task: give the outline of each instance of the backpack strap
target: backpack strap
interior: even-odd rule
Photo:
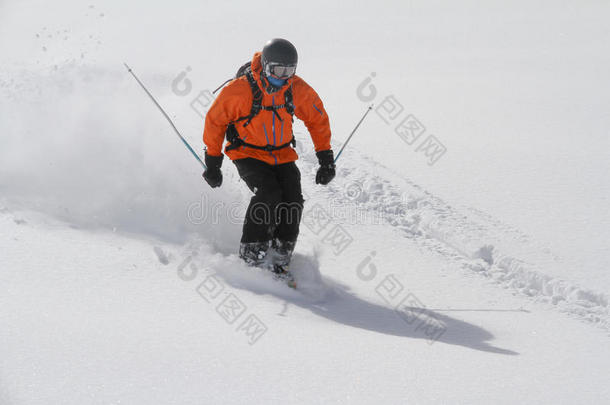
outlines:
[[[255,80],[252,73],[250,66],[248,66],[245,70],[244,74],[246,77],[250,86],[253,98],[251,109],[249,115],[241,117],[230,123],[233,124],[240,121],[245,120],[244,127],[248,126],[253,118],[259,113],[262,108],[262,102],[263,94]]]
[[[292,90],[292,85],[284,92],[285,100],[284,104],[271,106],[263,106],[261,109],[268,111],[272,111],[280,121],[284,121],[283,120],[277,111],[278,110],[284,108],[291,116],[294,122],[294,108]]]
[[[229,123],[226,133],[226,138],[231,144],[225,148],[225,151],[230,151],[243,146],[271,152],[277,150],[290,146],[296,147],[296,140],[293,133],[290,141],[281,145],[275,145],[269,144],[265,146],[256,145],[248,143],[241,139],[235,125],[237,122],[244,121],[243,127],[248,126],[254,117],[259,114],[261,110],[272,111],[279,120],[284,121],[279,114],[278,110],[284,108],[291,116],[292,121],[294,121],[294,108],[293,98],[292,85],[284,92],[285,98],[284,104],[271,106],[263,106],[262,103],[263,94],[254,77],[250,65],[246,64],[238,70],[237,77],[244,75],[247,79],[251,89],[253,99],[250,113]]]
[[[261,110],[272,111],[280,121],[283,121],[277,110],[284,108],[291,116],[293,121],[294,111],[295,109],[293,101],[292,84],[290,86],[285,92],[285,100],[284,104],[271,106],[263,106],[262,101],[263,95],[261,90],[253,76],[250,65],[246,66],[242,66],[238,72],[239,75],[243,70],[243,74],[247,79],[250,86],[253,98],[251,109],[249,114],[239,118],[232,122],[232,124],[241,121],[246,121],[243,126],[245,127],[249,125],[251,121]]]
[[[292,138],[289,142],[279,145],[275,145],[269,144],[264,146],[251,144],[246,142],[240,138],[239,134],[234,124],[229,124],[226,133],[226,138],[231,144],[225,147],[225,152],[231,151],[240,147],[247,147],[251,148],[265,151],[270,152],[278,150],[283,149],[289,146],[296,147],[296,140],[293,135]]]
[[[294,116],[295,111],[295,107],[293,101],[292,83],[291,83],[289,88],[285,91],[285,102],[284,106],[285,106],[287,112],[292,116]]]

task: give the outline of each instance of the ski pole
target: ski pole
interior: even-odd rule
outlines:
[[[340,150],[334,160],[334,163],[336,163],[339,157],[350,140],[354,134],[366,117],[373,107],[373,105],[370,105],[360,120],[350,134],[348,138],[342,146]]]
[[[128,71],[134,78],[150,98],[162,113],[167,120],[170,124],[175,132],[184,144],[186,147],[197,160],[205,170],[207,167],[201,159],[196,153],[190,145],[180,133],[168,115],[144,85],[139,79],[128,65],[125,62],[124,64]]]

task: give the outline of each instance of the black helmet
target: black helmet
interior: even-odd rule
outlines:
[[[268,41],[263,48],[261,61],[264,74],[268,76],[272,76],[283,79],[293,76],[296,70],[298,59],[297,51],[293,44],[284,39],[276,38]]]

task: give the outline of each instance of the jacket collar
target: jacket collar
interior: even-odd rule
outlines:
[[[262,73],[262,64],[261,60],[262,54],[261,52],[256,52],[253,57],[251,63],[251,68],[253,76],[259,85],[260,88],[264,90],[265,93],[270,94],[266,92],[267,84],[266,86],[267,81],[263,80]],[[292,84],[293,76],[285,81],[284,85],[274,94],[281,92],[285,88]]]

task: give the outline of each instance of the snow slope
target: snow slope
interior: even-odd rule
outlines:
[[[3,108],[14,112],[6,128],[6,148],[2,153],[3,181],[0,186],[15,204],[36,208],[86,227],[100,227],[149,234],[176,242],[185,241],[190,232],[208,240],[213,239],[216,247],[225,253],[234,251],[248,195],[244,189],[228,182],[238,179],[232,165],[227,165],[228,184],[212,193],[199,179],[198,168],[189,157],[148,103],[126,114],[123,105],[111,103],[110,98],[120,93],[138,101],[141,91],[122,71],[107,72],[69,65],[59,70],[40,77],[20,77],[31,86]],[[561,261],[545,248],[538,246],[524,234],[475,209],[461,210],[455,209],[410,180],[353,151],[348,151],[339,168],[337,181],[322,191],[305,184],[305,192],[313,197],[311,216],[323,212],[336,221],[363,226],[388,224],[401,230],[409,237],[477,272],[482,273],[526,295],[556,304],[565,310],[604,326],[608,326],[608,299],[605,290],[599,291],[553,276],[554,266],[562,266]],[[303,173],[315,174],[316,160],[306,133],[297,133]],[[85,92],[90,103],[70,121],[49,124],[76,104]],[[52,124],[58,136],[39,137]],[[156,139],[154,143],[140,144],[143,132]],[[82,136],[95,127],[99,128],[96,137]],[[34,113],[38,118],[36,122],[28,121],[26,114]],[[30,161],[24,171],[23,159]],[[368,130],[363,129],[363,137],[369,136]],[[82,169],[74,174],[75,166]]]
[[[101,230],[76,229],[33,212],[4,210],[0,217],[2,261],[1,284],[1,397],[6,404],[87,403],[231,403],[256,402],[309,403],[314,402],[365,403],[378,400],[394,403],[414,402],[575,403],[596,402],[608,393],[606,378],[608,352],[607,335],[535,302],[527,301],[461,269],[456,263],[414,242],[397,229],[384,226],[347,226],[356,242],[340,257],[325,251],[311,232],[305,231],[295,259],[300,283],[305,278],[306,292],[293,291],[241,265],[234,254],[225,255],[199,239],[185,245]],[[405,287],[398,299],[408,298],[409,307],[427,306],[426,315],[445,328],[440,337],[431,336],[421,317],[408,323],[411,312],[402,312],[403,318],[376,292],[392,276]],[[244,313],[230,325],[221,315],[224,299],[238,300]],[[372,242],[381,239],[394,241],[375,250],[375,276],[361,265]],[[264,323],[264,331],[249,335],[243,324],[251,314]],[[313,259],[315,249],[321,250],[318,270]],[[218,285],[224,286],[214,299]]]
[[[606,164],[607,100],[594,89],[609,80],[601,67],[610,65],[605,53],[598,52],[608,35],[601,2],[551,9],[544,3],[448,6],[439,2],[333,5],[285,6],[318,26],[282,23],[280,32],[296,42],[303,56],[300,72],[322,95],[332,119],[335,151],[367,104],[356,96],[357,86],[374,70],[379,99],[391,92],[447,146],[447,153],[434,165],[399,139],[377,114],[371,114],[339,162],[337,178],[327,188],[312,184],[317,164],[305,130],[296,133],[307,208],[293,266],[300,288],[296,292],[247,267],[234,255],[249,194],[230,163],[224,164],[224,187],[212,191],[201,179],[199,167],[120,64],[130,62],[199,152],[202,119],[189,105],[200,90],[213,88],[266,37],[276,36],[279,28],[255,27],[252,20],[226,21],[235,5],[194,2],[170,9],[162,5],[108,1],[87,5],[62,0],[46,17],[36,12],[40,1],[0,2],[0,49],[5,57],[0,69],[0,404],[99,403],[373,403],[599,403],[610,394],[607,382],[609,314],[606,240],[608,235]],[[395,37],[410,54],[396,64]],[[243,3],[240,12],[261,13],[259,6]],[[327,67],[347,65],[340,75],[329,75]],[[569,134],[577,131],[583,139],[575,149]],[[218,29],[234,32],[219,42]],[[493,27],[511,25],[512,36]],[[551,97],[571,89],[572,98]]]

